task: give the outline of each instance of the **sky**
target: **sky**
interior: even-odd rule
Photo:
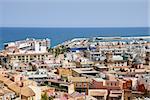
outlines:
[[[150,25],[150,0],[0,0],[0,27],[149,27]]]

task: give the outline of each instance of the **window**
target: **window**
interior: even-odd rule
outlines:
[[[112,87],[112,82],[111,85]]]
[[[20,77],[20,81],[21,80],[24,78]]]
[[[145,81],[148,82],[148,80]]]
[[[109,86],[109,83],[107,83],[107,86]]]
[[[128,97],[128,100],[130,100],[130,97]]]

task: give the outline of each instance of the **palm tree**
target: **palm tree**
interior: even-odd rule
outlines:
[[[49,52],[55,55],[56,58],[59,54],[64,54],[64,53],[69,51],[69,47],[67,47],[63,45],[55,48],[49,48],[48,51]]]

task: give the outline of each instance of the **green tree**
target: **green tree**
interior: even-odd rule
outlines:
[[[49,96],[49,100],[53,100],[53,99],[52,95],[50,98]]]
[[[49,52],[51,53],[56,57],[61,54],[65,54],[64,53],[69,51],[69,48],[63,45],[55,48],[49,48],[48,51]]]
[[[49,100],[48,97],[47,93],[45,93],[41,96],[41,100]]]

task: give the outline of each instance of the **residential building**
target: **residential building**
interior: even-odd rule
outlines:
[[[99,72],[95,70],[92,68],[75,68],[71,70],[73,71],[72,72],[73,76],[78,77],[86,75],[94,76],[99,73]]]
[[[29,51],[33,51],[37,52],[41,51],[44,52],[48,50],[46,49],[50,47],[50,39],[40,39],[28,38],[25,40],[18,41],[6,43],[4,45],[4,49],[7,50],[11,51],[10,50],[12,51],[13,50],[13,52],[17,50],[18,52],[18,50]],[[13,47],[14,49],[14,50],[12,49]]]
[[[91,79],[84,77],[75,77],[69,76],[68,78],[68,82],[72,82],[74,85],[75,91],[82,93],[83,92],[87,94],[88,92],[88,90],[90,86]]]

